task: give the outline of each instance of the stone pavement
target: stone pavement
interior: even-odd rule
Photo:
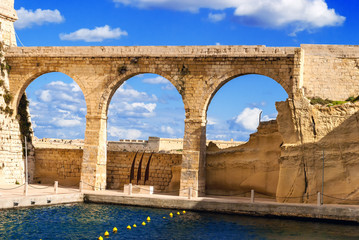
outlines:
[[[319,206],[315,204],[309,204],[277,203],[272,199],[256,198],[253,203],[249,197],[219,196],[207,196],[188,199],[187,197],[161,194],[134,194],[130,195],[117,190],[91,191],[87,190],[80,192],[79,188],[59,186],[57,195],[54,190],[54,186],[50,186],[34,184],[29,185],[28,195],[24,197],[24,186],[14,185],[6,184],[8,185],[0,185],[0,209],[24,207],[49,205],[81,202],[94,203],[102,203],[128,205],[148,207],[163,208],[183,210],[208,211],[213,212],[249,215],[315,219],[343,221],[359,222],[359,205],[345,205],[331,204]]]

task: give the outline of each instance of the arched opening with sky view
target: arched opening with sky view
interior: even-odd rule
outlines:
[[[30,116],[35,137],[40,138],[77,139],[84,139],[86,123],[85,117],[87,112],[85,99],[81,89],[75,81],[67,75],[59,72],[53,72],[51,73],[43,74],[37,78],[27,87],[26,92],[29,103]]]
[[[184,121],[185,115],[183,102],[181,96],[171,82],[161,76],[154,74],[140,74],[129,79],[122,84],[116,91],[111,100],[108,111],[107,130],[108,141],[117,141],[121,139],[128,139],[132,140],[139,139],[145,140],[149,137],[172,138],[183,138],[184,132]]]
[[[216,92],[208,107],[207,114],[207,127],[206,132],[208,140],[220,140],[229,141],[232,139],[235,141],[248,141],[250,134],[256,132],[259,122],[259,118],[261,113],[261,121],[266,121],[276,119],[277,113],[275,106],[275,102],[284,101],[288,98],[288,95],[281,85],[271,78],[262,75],[250,74],[235,78],[226,83]]]

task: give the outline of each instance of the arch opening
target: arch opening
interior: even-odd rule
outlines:
[[[259,122],[275,120],[277,115],[277,111],[275,107],[275,102],[284,101],[288,98],[288,95],[281,85],[272,79],[263,75],[250,74],[240,76],[228,79],[221,84],[219,86],[213,94],[207,106],[207,139],[214,140],[221,140],[230,141],[230,140],[247,142],[251,133],[256,132]]]
[[[52,72],[40,76],[31,82],[24,91],[18,105],[18,117],[22,136],[27,136],[29,183],[53,184],[56,181],[65,186],[72,186],[78,184],[81,176],[82,152],[86,122],[85,118],[86,114],[86,104],[84,96],[81,89],[74,80],[65,74],[58,72]],[[24,146],[24,139],[22,139],[23,144]]]
[[[179,188],[180,166],[182,157],[185,111],[181,95],[170,81],[160,75],[154,74],[140,74],[126,80],[116,91],[112,96],[108,107],[107,130],[108,147],[107,152],[107,188],[112,189],[123,189],[125,184],[148,185],[154,186],[155,190],[159,192],[166,192],[180,189]],[[111,173],[114,172],[119,172],[120,176]]]
[[[216,145],[212,144],[207,145],[206,160],[206,193],[216,195],[226,195],[249,196],[252,189],[263,196],[275,197],[277,188],[279,173],[279,159],[283,140],[279,132],[276,119],[277,113],[274,102],[284,101],[289,97],[283,87],[271,78],[261,75],[244,75],[224,81],[216,90],[207,113],[207,141],[213,140]]]
[[[65,74],[60,72],[53,72],[44,74],[38,77],[29,84],[26,89],[27,97],[29,101],[29,109],[35,138],[42,138],[73,139],[84,139],[85,128],[86,122],[85,118],[87,110],[84,95],[80,87],[72,78]]]

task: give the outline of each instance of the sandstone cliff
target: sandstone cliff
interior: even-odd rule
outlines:
[[[324,203],[342,202],[343,203],[356,203],[352,200],[359,199],[359,103],[348,103],[332,106],[311,105],[307,99],[302,98],[291,104],[291,100],[277,104],[279,130],[283,136],[284,142],[280,159],[280,166],[279,179],[277,191],[277,201],[284,202],[316,202],[317,192],[322,192],[322,183],[324,187]],[[323,157],[324,159],[324,182],[322,181],[323,173]],[[292,135],[288,133],[290,128],[292,131]]]
[[[206,162],[207,162],[206,171],[206,193],[218,195],[237,195],[254,189],[257,193],[273,196],[277,195],[276,194],[279,170],[279,166],[278,162],[280,155],[280,146],[283,140],[278,131],[277,121],[261,122],[256,133],[252,134],[248,142],[237,147],[228,148],[224,150],[218,149],[214,144],[210,144],[207,149]]]

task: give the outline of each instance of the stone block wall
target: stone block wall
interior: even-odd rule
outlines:
[[[352,96],[359,96],[359,46],[331,45],[300,45],[304,52],[303,86],[306,98],[319,97],[325,99],[327,98],[333,100],[344,100]]]
[[[181,164],[182,154],[176,154],[154,153],[153,154],[149,153],[121,152],[113,151],[108,151],[107,174],[107,189],[123,189],[124,184],[133,183],[131,184],[148,185],[154,186],[154,192],[166,192],[173,191],[178,193],[178,189],[171,189],[169,186],[171,182],[173,173],[172,172],[172,167],[177,166]],[[145,177],[147,164],[150,158],[151,157],[149,171],[148,181],[145,182]],[[135,158],[133,177],[134,180],[130,181],[131,173],[131,168],[131,167]],[[141,160],[142,158],[141,171],[138,171]]]
[[[52,184],[58,180],[60,185],[73,186],[79,186],[80,179],[81,175],[81,166],[83,154],[83,150],[79,149],[69,149],[47,148],[35,148],[35,158],[36,158],[34,182],[44,184]]]
[[[172,179],[172,167],[180,165],[182,157],[182,154],[172,154],[156,153],[152,154],[149,170],[149,180],[144,182],[147,164],[151,153],[130,152],[114,151],[108,151],[107,156],[107,189],[117,189],[122,190],[125,184],[130,183],[131,169],[134,158],[135,158],[134,172],[132,184],[149,185],[154,186],[155,192],[174,191],[177,190],[169,187]],[[83,149],[67,148],[35,148],[36,165],[34,182],[40,182],[43,184],[52,184],[57,180],[60,185],[71,186],[79,186],[81,174],[81,168],[83,153]],[[140,170],[141,177],[138,182],[138,169],[142,157],[141,172]]]
[[[16,46],[16,41],[15,32],[13,24],[13,22],[17,20],[17,15],[15,10],[14,9],[14,0],[1,0],[0,5],[0,41],[3,41],[6,46]]]

